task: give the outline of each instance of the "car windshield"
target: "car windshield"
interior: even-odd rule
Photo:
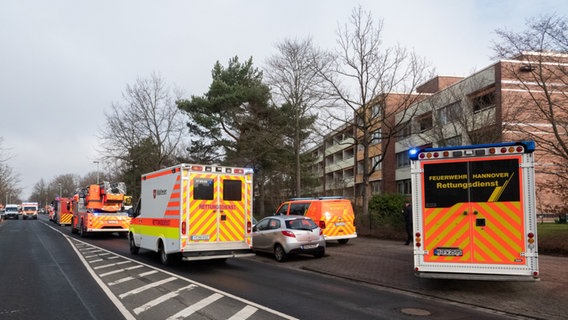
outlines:
[[[286,225],[287,229],[304,230],[312,230],[316,228],[317,228],[317,226],[313,220],[309,219],[296,219],[292,220],[288,220],[286,221]]]
[[[7,212],[16,212],[19,210],[15,207],[8,207],[4,210]]]

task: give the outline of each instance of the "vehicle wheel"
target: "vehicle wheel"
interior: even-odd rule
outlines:
[[[71,218],[71,233],[73,234],[77,234],[78,232],[78,230],[73,226],[75,226],[74,222],[74,218]]]
[[[340,244],[344,244],[348,243],[349,239],[339,239],[338,242]]]
[[[281,245],[276,245],[274,249],[274,253],[276,261],[281,262],[283,262],[287,260],[287,255],[284,249]]]
[[[321,250],[317,251],[314,255],[315,258],[321,258],[325,256],[325,249],[322,248]]]
[[[140,248],[136,246],[134,240],[133,235],[131,232],[129,235],[129,241],[130,253],[136,255],[134,254],[138,254]]]
[[[159,253],[162,264],[167,265],[172,265],[177,262],[180,257],[178,254],[168,254],[166,253],[162,242],[160,240],[159,249]]]
[[[83,221],[81,221],[79,232],[81,237],[85,237],[87,236],[87,232],[85,227]]]

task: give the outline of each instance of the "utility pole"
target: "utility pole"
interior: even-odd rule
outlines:
[[[100,162],[96,160],[92,162],[95,163],[97,166],[96,173],[97,171],[97,182],[95,183],[99,184],[99,164]]]

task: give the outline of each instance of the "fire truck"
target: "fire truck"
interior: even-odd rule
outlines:
[[[100,184],[92,184],[85,188],[80,189],[73,197],[73,213],[71,221],[71,233],[79,233],[83,238],[92,233],[118,233],[120,236],[127,237],[130,219],[123,206],[126,187],[123,182],[111,183],[106,181]]]
[[[411,171],[414,241],[414,263],[416,276],[427,278],[533,281],[539,279],[534,161],[533,157],[535,146],[534,141],[523,141],[453,147],[410,149]]]
[[[70,198],[62,197],[57,197],[52,203],[53,210],[50,216],[50,220],[61,226],[62,225],[67,225],[71,224],[71,219],[73,215],[71,205],[72,207],[72,201]]]
[[[252,189],[253,169],[210,165],[179,164],[179,165],[142,175],[141,180],[141,196],[137,204],[133,209],[129,236],[130,250],[132,254],[137,254],[140,248],[158,252],[163,264],[169,264],[180,260],[199,260],[212,259],[223,260],[230,257],[238,257],[253,256],[252,245],[252,210],[253,196]]]

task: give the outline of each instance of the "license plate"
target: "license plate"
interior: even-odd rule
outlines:
[[[337,222],[336,221],[335,226],[345,226],[346,223],[344,222]]]
[[[304,245],[303,244],[302,249],[313,249],[318,247],[318,245],[316,244],[312,244],[308,245]]]
[[[210,239],[209,235],[192,235],[191,238],[191,240],[196,241],[202,241],[206,240],[205,241]]]
[[[434,256],[463,256],[463,252],[462,249],[458,248],[435,248],[434,251]]]

